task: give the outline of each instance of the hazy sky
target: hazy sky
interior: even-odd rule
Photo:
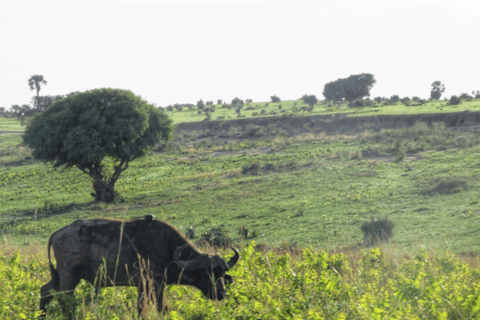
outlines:
[[[440,79],[446,86],[444,97],[480,89],[480,1],[472,0],[203,0],[0,0],[0,107],[29,103],[35,92],[29,90],[27,80],[31,75],[42,74],[49,83],[41,90],[40,95],[53,95],[104,87],[129,89],[151,102],[163,106],[176,103],[196,103],[200,98],[204,101],[222,99],[229,102],[235,97],[267,102],[274,93],[283,100],[297,99],[306,94],[313,94],[322,99],[324,83],[363,72],[374,74],[377,81],[371,93],[373,97],[394,95],[428,97],[432,82]]]

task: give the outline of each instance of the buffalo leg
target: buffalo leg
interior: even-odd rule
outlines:
[[[53,295],[49,292],[54,289],[53,282],[51,279],[48,283],[41,287],[40,292],[41,295],[40,300],[40,309],[42,313],[39,318],[44,319],[46,315],[46,307],[50,302],[53,298]]]
[[[76,274],[75,270],[70,273],[63,273],[59,272],[60,278],[60,282],[59,291],[67,296],[60,297],[59,302],[62,308],[64,314],[67,314],[69,319],[73,319],[74,314],[75,310],[74,306],[71,302],[73,301],[74,290],[80,281],[80,278]],[[67,301],[70,301],[69,305],[67,306]]]

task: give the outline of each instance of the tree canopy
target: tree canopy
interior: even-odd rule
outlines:
[[[442,95],[445,91],[445,87],[444,84],[441,83],[441,81],[434,81],[431,85],[431,90],[430,95],[431,99],[436,99],[436,100],[440,99]]]
[[[318,101],[318,100],[315,95],[310,95],[304,94],[306,95],[302,96],[302,100],[311,107],[317,103]]]
[[[352,103],[357,99],[365,97],[370,95],[370,91],[373,86],[376,82],[373,74],[363,73],[358,75],[352,75],[347,78],[341,78],[331,82],[325,84],[323,94],[327,100],[335,101],[339,101],[343,99]]]
[[[128,168],[130,162],[145,155],[146,151],[157,144],[162,140],[167,141],[170,137],[173,129],[172,120],[162,111],[127,90],[101,88],[84,92],[71,94],[63,99],[57,100],[41,114],[37,114],[28,125],[23,136],[24,143],[34,149],[33,156],[39,160],[52,163],[54,167],[76,167],[93,179],[94,196],[96,201],[111,202],[115,199],[114,185],[121,173]],[[105,176],[104,166],[111,162],[111,174]]]

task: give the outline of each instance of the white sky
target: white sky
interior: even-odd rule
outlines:
[[[236,97],[267,102],[274,93],[283,100],[297,99],[306,94],[314,94],[322,100],[324,83],[364,72],[374,74],[377,81],[371,93],[371,97],[396,95],[428,97],[432,82],[440,79],[446,86],[444,97],[480,89],[480,0],[201,0],[0,0],[0,107],[29,103],[35,92],[29,90],[27,80],[31,75],[42,74],[49,83],[41,90],[40,95],[53,95],[104,87],[129,89],[151,102],[163,106],[176,103],[196,103],[200,98],[204,101],[222,99],[229,102]]]

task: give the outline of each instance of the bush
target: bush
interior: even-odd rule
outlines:
[[[452,95],[449,101],[449,104],[452,105],[457,105],[461,103],[461,99],[457,96],[456,95]]]
[[[354,101],[353,104],[349,105],[351,107],[364,107],[365,105],[365,101],[362,99],[358,99]]]
[[[197,245],[202,246],[209,245],[213,247],[222,248],[227,247],[232,245],[233,243],[232,239],[226,234],[228,232],[223,228],[217,228],[213,227],[210,231],[206,231],[196,243]]]
[[[372,217],[370,221],[367,221],[362,224],[361,229],[364,234],[364,244],[368,246],[376,245],[378,243],[382,241],[386,241],[388,242],[393,235],[393,229],[394,225],[388,218],[377,220]]]
[[[280,98],[275,95],[273,95],[272,97],[271,95],[271,100],[273,103],[280,102],[281,102]]]

